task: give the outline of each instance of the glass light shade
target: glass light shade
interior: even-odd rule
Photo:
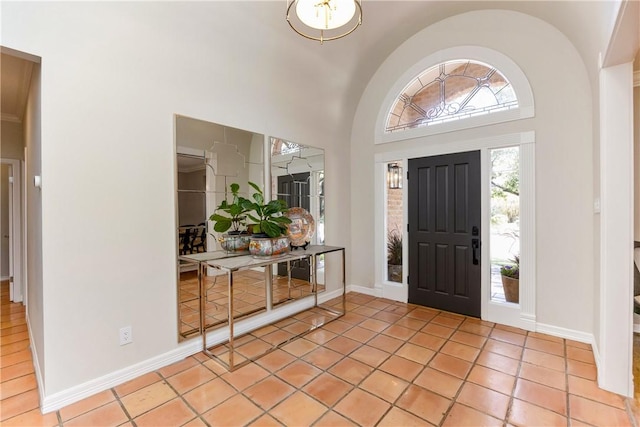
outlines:
[[[353,19],[356,12],[355,0],[296,0],[296,13],[300,20],[309,27],[321,30],[328,30],[338,28],[343,26]]]

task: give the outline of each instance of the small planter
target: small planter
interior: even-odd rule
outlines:
[[[505,298],[507,302],[515,303],[519,303],[519,279],[517,279],[502,275],[502,279],[503,287],[505,295]]]
[[[250,236],[247,234],[225,234],[219,238],[222,249],[229,253],[247,252],[249,250],[250,242]]]
[[[250,239],[249,250],[250,254],[257,257],[266,257],[278,255],[288,252],[290,249],[290,240],[287,236],[274,238],[266,237],[256,237],[252,236]]]
[[[403,278],[402,275],[402,265],[398,265],[388,264],[388,271],[387,269],[388,277],[388,281],[400,283],[402,283]]]

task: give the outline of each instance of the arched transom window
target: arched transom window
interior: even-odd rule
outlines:
[[[518,100],[511,84],[502,73],[492,66],[472,60],[454,60],[439,64],[426,70],[408,84],[396,99],[388,116],[385,129],[387,133],[447,122],[502,111],[518,108]]]

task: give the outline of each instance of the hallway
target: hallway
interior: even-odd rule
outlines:
[[[494,324],[475,319],[354,293],[347,295],[347,315],[232,373],[200,353],[51,413],[40,415],[37,389],[29,347],[24,307],[8,302],[8,284],[2,283],[1,360],[2,371],[0,421],[3,426],[100,426],[308,425],[321,426],[371,425],[388,426],[429,425],[448,426],[471,425],[557,425],[632,426],[624,398],[597,388],[595,380],[596,371],[590,345]]]

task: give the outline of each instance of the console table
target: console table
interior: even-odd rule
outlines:
[[[305,250],[295,250],[281,255],[269,257],[255,257],[251,255],[245,255],[229,254],[223,251],[202,253],[180,256],[182,261],[198,264],[198,274],[200,309],[200,326],[199,331],[203,338],[203,352],[208,356],[217,360],[231,371],[250,362],[303,335],[323,325],[344,315],[346,311],[345,299],[346,295],[345,256],[345,247],[315,245],[309,247]],[[275,344],[263,353],[239,363],[234,363],[235,348],[233,343],[239,336],[235,336],[233,311],[234,303],[234,281],[233,277],[236,272],[253,268],[264,267],[266,308],[268,312],[274,310],[272,298],[272,264],[287,262],[288,282],[290,288],[291,281],[290,261],[309,259],[311,267],[311,289],[314,300],[313,308],[319,308],[329,313],[332,317],[322,323],[311,325],[309,329],[301,332],[283,342]],[[228,341],[210,347],[207,342],[207,331],[212,328],[207,327],[205,321],[206,305],[205,278],[210,267],[226,273],[228,288]],[[330,307],[318,305],[318,290],[317,275],[318,257],[334,252],[341,252],[342,276],[342,309],[338,311]],[[212,348],[226,344],[229,350],[228,363],[212,352]]]

